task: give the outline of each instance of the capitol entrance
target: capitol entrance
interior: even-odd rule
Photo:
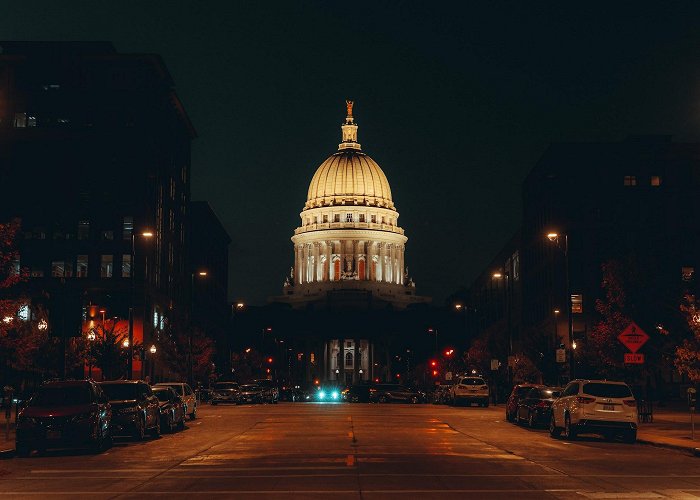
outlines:
[[[371,343],[367,340],[361,339],[332,339],[325,343],[324,358],[326,370],[324,375],[326,380],[339,382],[345,385],[350,385],[358,383],[362,381],[370,381],[372,376],[372,367],[373,351]]]

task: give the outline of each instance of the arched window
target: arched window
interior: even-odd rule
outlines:
[[[351,352],[347,352],[345,356],[345,365],[346,369],[347,367],[352,368],[353,366],[353,355]]]

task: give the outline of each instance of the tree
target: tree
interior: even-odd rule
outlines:
[[[18,257],[19,257],[15,242],[17,233],[20,227],[20,221],[16,219],[6,223],[0,223],[0,291],[9,289],[26,279],[26,272],[22,272],[17,266]],[[22,304],[22,301],[16,298],[6,298],[4,295],[0,300],[0,337],[6,336],[9,330],[15,328],[14,319],[16,319],[18,311]]]
[[[98,368],[102,371],[103,379],[112,380],[125,376],[130,349],[124,347],[124,341],[128,339],[128,329],[114,322],[97,325],[93,331],[95,337],[93,341],[83,337],[78,340],[78,351],[84,353],[84,358],[87,363]],[[134,345],[134,352],[140,346]]]
[[[689,329],[689,334],[687,338],[683,339],[681,345],[676,347],[674,363],[680,374],[684,374],[694,383],[700,382],[700,311],[696,308],[694,296],[686,295],[681,306],[681,311],[685,314]]]
[[[167,369],[180,379],[187,379],[189,371],[189,347],[190,337],[189,332],[182,331],[172,328],[162,335],[160,343],[162,357]],[[200,329],[193,329],[192,334],[192,364],[193,380],[205,383],[210,382],[215,370],[213,363],[215,352],[215,345],[213,340],[205,335]]]

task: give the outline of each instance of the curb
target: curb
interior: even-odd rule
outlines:
[[[692,455],[700,457],[700,448],[692,446],[686,446],[667,443],[659,442],[641,438],[637,438],[637,442],[641,444],[649,445],[673,450],[686,452]]]

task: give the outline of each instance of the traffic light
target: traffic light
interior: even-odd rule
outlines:
[[[437,377],[439,373],[437,370],[433,370],[432,373],[433,377]]]
[[[452,356],[454,352],[454,349],[449,349],[444,352],[445,356],[448,357]]]
[[[273,363],[273,359],[272,357],[268,357],[267,360],[268,363],[271,364]]]
[[[437,361],[435,360],[431,360],[430,362],[430,366],[434,368],[437,366]]]

